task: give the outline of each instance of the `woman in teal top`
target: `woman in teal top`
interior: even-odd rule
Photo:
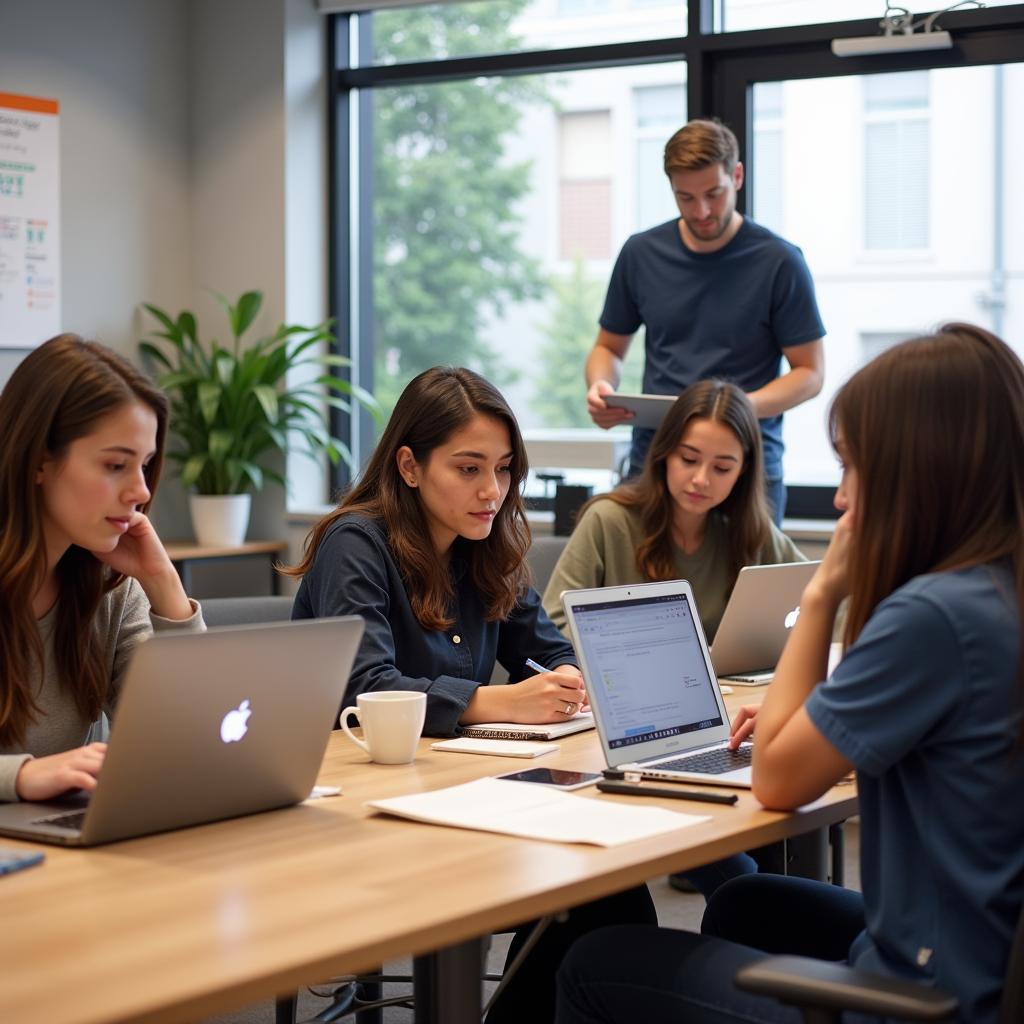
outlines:
[[[705,380],[688,387],[670,409],[654,437],[641,476],[587,503],[549,581],[543,598],[544,609],[562,632],[568,632],[559,594],[565,590],[684,578],[690,581],[708,641],[712,641],[739,571],[745,565],[805,561],[799,550],[771,521],[764,495],[761,438],[751,402],[737,386],[718,380]]]
[[[844,469],[834,503],[842,513],[827,553],[801,598],[801,610],[760,711],[734,724],[734,740],[756,727],[752,792],[766,807],[789,811],[815,800],[855,768],[860,801],[862,894],[810,880],[765,875],[733,880],[709,901],[700,934],[644,928],[601,931],[575,945],[560,973],[558,1024],[694,1022],[799,1022],[799,1011],[734,988],[735,971],[769,953],[813,956],[936,987],[957,996],[961,1024],[997,1024],[1014,930],[1024,902],[1024,817],[1018,807],[1024,784],[1024,365],[1007,345],[981,328],[951,323],[935,335],[894,346],[852,377],[837,394],[830,415],[831,438]],[[839,605],[848,598],[844,658],[827,679],[828,652]]]

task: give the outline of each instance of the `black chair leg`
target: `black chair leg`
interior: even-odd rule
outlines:
[[[830,825],[828,834],[831,851],[831,880],[834,885],[841,886],[845,885],[845,821]]]
[[[291,995],[278,997],[275,1003],[275,1024],[296,1024],[298,1009],[298,997],[296,993]]]

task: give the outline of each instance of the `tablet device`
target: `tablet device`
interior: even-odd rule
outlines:
[[[568,790],[578,789],[591,785],[602,777],[597,773],[545,768],[532,768],[521,771],[501,775],[494,777],[498,779],[532,783]]]
[[[652,429],[657,429],[668,410],[676,400],[677,396],[619,393],[614,393],[603,396],[607,406],[624,408],[636,414],[630,423],[635,426]]]

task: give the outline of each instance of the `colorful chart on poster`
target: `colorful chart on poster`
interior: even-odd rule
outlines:
[[[0,347],[31,347],[60,332],[60,241],[59,106],[57,100],[0,92]]]

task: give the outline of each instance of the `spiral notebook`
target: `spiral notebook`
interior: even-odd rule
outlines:
[[[551,740],[595,728],[592,712],[580,712],[564,721],[550,724],[522,724],[502,722],[480,723],[464,727],[462,731],[463,736],[492,739],[545,740]]]

